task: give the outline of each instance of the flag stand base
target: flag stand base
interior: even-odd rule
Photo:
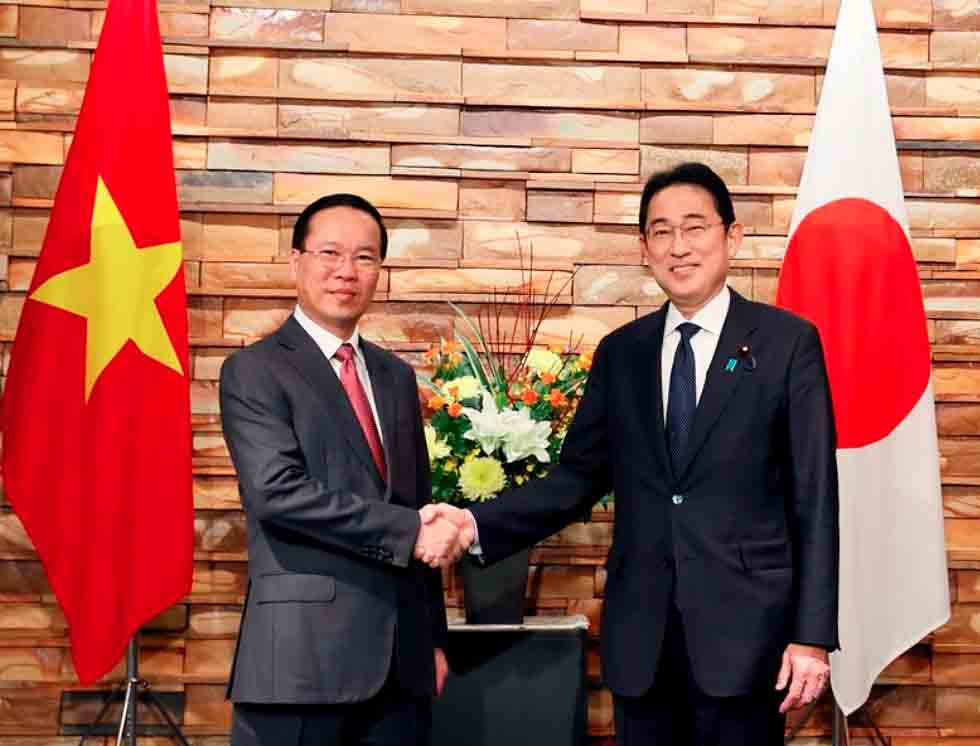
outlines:
[[[883,734],[866,709],[860,709],[854,715],[855,721],[861,720],[866,721],[868,727],[872,730],[874,735],[871,742],[882,746],[887,746],[888,742]]]
[[[171,715],[150,687],[149,683],[138,675],[138,632],[130,640],[127,650],[127,668],[126,677],[107,698],[101,710],[80,739],[79,746],[83,746],[86,740],[95,735],[94,731],[98,727],[121,691],[124,691],[123,704],[116,740],[116,746],[135,746],[137,739],[138,722],[137,715],[137,706],[140,700],[145,701],[159,713],[167,725],[167,736],[184,746],[189,746],[188,742]]]
[[[831,699],[833,715],[832,732],[832,746],[849,746],[850,742],[846,717],[838,706],[831,692]],[[807,705],[801,718],[793,726],[785,739],[785,743],[790,743],[811,718],[820,700],[818,699]]]
[[[847,716],[844,715],[831,694],[831,698],[833,714],[832,735],[832,746],[850,746],[850,737]],[[874,733],[872,742],[881,746],[887,746],[887,741],[882,733],[867,711],[858,711],[855,715],[855,719],[863,719]],[[817,705],[818,701],[814,701],[808,705],[800,721],[794,725],[786,739],[786,743],[792,741],[797,734],[808,721]]]

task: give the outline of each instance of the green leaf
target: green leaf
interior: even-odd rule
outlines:
[[[430,377],[420,372],[416,371],[416,377],[417,381],[421,383],[425,387],[430,389],[434,392],[439,392],[440,388],[436,385]]]
[[[566,397],[580,389],[583,388],[586,382],[586,378],[581,378],[572,380],[557,387],[566,395]]]
[[[457,305],[451,301],[447,301],[450,306],[468,327],[481,346],[491,373],[485,376],[486,380],[482,378],[480,382],[484,382],[488,390],[492,390],[488,380],[493,379],[498,388],[506,386],[506,380],[503,376],[502,367],[496,359],[478,325]],[[456,337],[468,352],[472,351],[476,355],[475,350],[467,337],[456,331]],[[477,355],[477,359],[483,371],[482,361]]]
[[[463,348],[465,356],[471,369],[483,388],[488,391],[492,391],[490,380],[490,375],[483,366],[483,362],[474,348],[467,338],[457,332],[456,337]]]

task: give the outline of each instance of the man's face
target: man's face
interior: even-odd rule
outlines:
[[[381,234],[379,226],[369,214],[349,207],[339,206],[322,210],[312,216],[303,251],[292,250],[290,260],[299,305],[310,318],[341,339],[347,339],[373,300],[381,268]]]
[[[725,284],[730,260],[737,254],[742,238],[742,226],[736,222],[726,230],[717,211],[712,195],[705,188],[688,184],[675,184],[661,190],[650,200],[643,242],[646,260],[657,282],[671,300],[685,316],[690,317],[716,295]]]

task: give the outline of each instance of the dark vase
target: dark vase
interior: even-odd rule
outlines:
[[[485,568],[473,555],[465,555],[461,563],[464,598],[465,617],[468,624],[521,624],[523,620],[524,600],[527,583],[530,549],[526,549]]]

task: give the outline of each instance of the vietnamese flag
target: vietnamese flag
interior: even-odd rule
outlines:
[[[833,693],[845,715],[863,705],[876,678],[890,662],[950,618],[937,437],[927,324],[915,259],[911,249],[899,167],[871,0],[843,0],[790,232],[790,239],[779,282],[778,304],[807,317],[817,324],[825,350],[837,428],[840,508],[839,650],[831,655]]]
[[[45,238],[17,331],[2,404],[4,481],[7,495],[33,543],[68,622],[75,668],[82,683],[91,683],[114,667],[138,627],[189,593],[192,569],[193,517],[186,302],[170,126],[169,102],[155,0],[111,0]]]

